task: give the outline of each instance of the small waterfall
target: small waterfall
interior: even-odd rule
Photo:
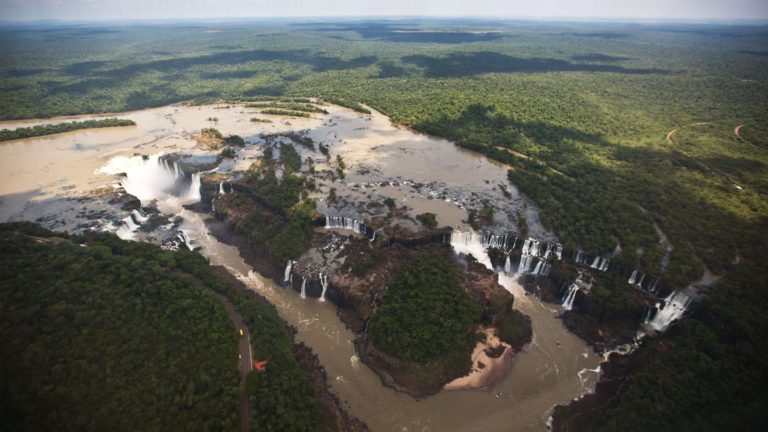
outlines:
[[[556,255],[558,260],[562,260],[562,256],[563,248],[562,244],[557,244],[556,250],[555,251],[555,255]]]
[[[660,303],[657,302],[653,307],[649,305],[646,314],[645,313],[644,323],[650,323],[651,320],[654,316],[654,311],[658,311],[659,307],[660,307]]]
[[[538,275],[541,270],[542,265],[543,261],[541,260],[539,260],[531,273],[531,274],[535,276]]]
[[[661,332],[665,331],[668,326],[677,319],[681,318],[692,300],[690,297],[681,291],[672,291],[664,300],[663,306],[659,307],[657,312],[653,318],[649,321],[650,326],[656,330]]]
[[[642,287],[643,279],[644,281],[645,274],[642,274],[639,280],[636,284],[638,287]]]
[[[187,246],[187,247],[190,251],[194,251],[195,247],[193,244],[192,239],[184,229],[179,229],[179,233],[177,235],[177,239],[182,243]]]
[[[531,255],[525,254],[521,257],[520,265],[518,267],[518,273],[523,274],[531,271],[531,268],[535,259],[536,258]]]
[[[306,281],[307,281],[306,277],[303,277],[302,283],[301,286],[301,293],[300,295],[302,299],[305,299],[306,297]]]
[[[131,214],[133,219],[136,224],[141,224],[145,222],[150,218],[144,214],[140,209],[136,209],[138,210],[133,210]]]
[[[201,176],[199,172],[197,172],[192,174],[192,178],[189,189],[184,195],[184,199],[196,202],[200,201],[201,197],[201,190],[200,192],[201,184]]]
[[[320,280],[322,288],[322,290],[321,295],[319,300],[324,302],[326,300],[325,297],[327,291],[328,285],[328,283],[327,274],[320,273]]]
[[[334,228],[351,230],[359,234],[366,234],[366,227],[361,220],[346,217],[338,216],[333,216],[325,215],[325,228]]]
[[[222,195],[226,194],[226,192],[223,186],[224,184],[224,182],[220,182],[219,189],[219,194]]]
[[[518,237],[516,236],[515,238],[511,249],[515,249],[518,241]]]
[[[633,271],[628,281],[629,284],[634,285],[636,280],[637,272],[637,270],[633,270]]]
[[[510,256],[507,256],[505,263],[504,268],[505,273],[510,274],[512,274],[512,266]]]
[[[574,301],[577,293],[580,289],[578,285],[574,283],[570,285],[562,301],[562,305],[565,310],[572,310]]]
[[[648,291],[652,293],[657,293],[658,291],[660,280],[659,278],[656,278],[653,283],[649,286]]]
[[[585,265],[587,257],[586,256],[581,250],[575,250],[574,253],[574,262],[579,265]]]
[[[140,227],[133,221],[132,215],[129,215],[121,220],[121,225],[115,233],[118,237],[124,240],[132,240],[134,237],[134,232]]]
[[[289,259],[285,268],[284,275],[284,283],[288,283],[290,281],[291,275],[291,270],[294,263],[295,262]]]
[[[489,233],[483,234],[482,244],[487,248],[497,248],[501,249],[506,250],[507,239],[507,235],[496,235]]]
[[[608,269],[609,264],[611,259],[598,256],[598,257],[595,258],[593,262],[590,266],[590,268],[600,271],[606,272]]]

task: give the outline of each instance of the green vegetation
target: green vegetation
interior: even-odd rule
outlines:
[[[300,155],[296,152],[295,148],[291,145],[280,143],[280,159],[286,169],[286,173],[296,172],[300,171],[301,167],[301,159]]]
[[[125,119],[109,118],[107,119],[80,121],[54,124],[48,125],[38,125],[30,127],[22,127],[12,130],[6,129],[0,130],[0,141],[4,141],[27,138],[49,135],[67,132],[84,129],[112,127],[131,126],[135,125],[134,121]]]
[[[246,108],[269,109],[287,110],[310,113],[318,113],[327,114],[327,111],[314,105],[306,103],[284,102],[270,102],[266,103],[247,104]]]
[[[325,97],[324,100],[329,103],[340,106],[346,107],[358,112],[370,115],[371,111],[363,106],[359,103],[355,102],[351,102],[337,97]]]
[[[224,144],[237,146],[238,147],[243,147],[245,146],[245,142],[243,138],[237,135],[230,135],[224,139]]]
[[[274,122],[272,120],[260,118],[254,117],[253,117],[249,120],[252,122],[270,123]]]
[[[212,139],[221,140],[224,138],[220,131],[214,128],[203,128],[201,131],[201,135],[206,138]]]
[[[401,359],[413,361],[421,365],[453,358],[456,352],[465,353],[475,345],[473,327],[479,320],[481,310],[480,305],[465,292],[460,283],[460,272],[450,257],[441,254],[423,253],[401,265],[397,270],[382,300],[381,305],[370,320],[368,332],[374,345],[382,351]]]
[[[278,181],[273,160],[267,158],[259,169],[249,172],[247,177],[235,189],[235,193],[217,201],[216,209],[219,215],[232,216],[238,231],[246,236],[255,253],[281,263],[299,256],[306,250],[313,232],[312,221],[315,209],[314,201],[307,200],[299,201],[306,184],[293,173],[300,167],[300,158],[291,145],[282,144],[280,154],[285,166],[282,179]]]
[[[269,371],[249,375],[249,388],[254,406],[254,430],[316,430],[319,417],[319,402],[309,381],[302,372],[292,352],[290,335],[273,308],[258,298],[223,282],[201,256],[187,251],[169,252],[148,244],[123,241],[110,234],[93,233],[70,240],[28,223],[0,224],[0,253],[2,257],[0,296],[3,336],[0,340],[2,429],[7,430],[239,430],[239,410],[238,335],[215,292],[227,297],[243,317],[251,332],[255,358],[269,360]]]
[[[426,212],[416,216],[416,219],[423,224],[425,228],[429,229],[433,229],[437,227],[437,222],[435,213]]]
[[[220,155],[225,158],[233,158],[236,156],[236,152],[232,148],[228,147],[224,149],[223,149]]]
[[[283,116],[300,117],[310,117],[310,114],[306,112],[298,111],[283,109],[271,108],[261,110],[262,114],[277,115]]]

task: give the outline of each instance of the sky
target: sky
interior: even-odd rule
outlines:
[[[337,17],[388,16],[473,17],[555,19],[606,19],[617,18],[643,20],[677,20],[686,21],[709,20],[768,20],[768,0],[500,0],[0,0],[0,20],[41,20],[50,19],[73,20],[117,20],[190,18],[197,19],[270,17],[308,17],[331,16]]]

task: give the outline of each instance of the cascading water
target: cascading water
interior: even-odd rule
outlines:
[[[303,277],[302,283],[301,286],[301,293],[300,295],[302,299],[305,299],[306,297],[306,281],[307,281],[306,277]]]
[[[182,187],[186,182],[184,173],[174,161],[172,167],[168,161],[162,158],[162,152],[149,156],[118,156],[113,158],[103,167],[99,171],[110,175],[125,174],[120,183],[126,192],[136,197],[145,205],[153,200],[166,198],[169,193],[173,193],[185,203],[199,202],[200,198],[201,174],[197,173],[192,174],[190,183],[186,188]]]
[[[319,300],[324,302],[326,300],[325,297],[327,291],[328,285],[328,283],[327,274],[320,273],[320,280],[322,288],[322,290],[321,295]]]
[[[224,182],[220,182],[219,189],[219,194],[222,195],[226,194],[226,192],[223,186],[224,184]]]
[[[290,280],[291,274],[291,270],[294,263],[295,262],[289,259],[285,268],[284,273],[284,283],[288,283]]]
[[[558,260],[562,260],[562,257],[563,247],[561,244],[557,244],[556,250],[555,251],[555,255],[556,255]]]
[[[129,215],[121,220],[121,225],[115,233],[118,237],[124,240],[133,240],[135,231],[140,227],[133,221],[132,215]]]
[[[562,305],[565,310],[572,310],[574,301],[577,293],[580,289],[578,285],[574,283],[570,285],[562,301]]]
[[[325,228],[334,228],[351,230],[359,234],[366,234],[366,228],[363,221],[351,218],[339,216],[333,216],[325,215]]]
[[[512,274],[512,266],[510,256],[507,256],[505,263],[504,268],[505,273],[510,274]]]
[[[534,262],[535,258],[534,256],[528,254],[524,254],[521,258],[520,264],[518,267],[518,273],[522,274],[530,272]]]
[[[653,318],[649,322],[650,326],[657,331],[662,332],[673,322],[678,319],[681,318],[692,300],[688,295],[681,291],[672,291],[664,300],[663,306],[659,307],[657,312]]]
[[[637,275],[637,270],[633,270],[633,271],[629,279],[628,278],[628,283],[633,285],[635,283]]]
[[[184,229],[180,229],[178,234],[177,235],[177,239],[187,247],[190,251],[194,251],[195,247],[190,236],[188,234]]]

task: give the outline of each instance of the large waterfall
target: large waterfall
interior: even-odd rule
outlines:
[[[325,215],[325,228],[335,228],[351,230],[359,234],[366,234],[366,228],[362,220],[339,216],[333,216]]]
[[[565,310],[572,310],[573,304],[577,293],[580,289],[576,283],[572,283],[569,287],[562,301],[562,305]]]
[[[658,310],[654,317],[650,320],[649,324],[656,330],[662,332],[674,321],[680,318],[684,313],[692,300],[688,295],[681,291],[672,291],[664,300],[664,304]]]
[[[199,201],[201,196],[200,192],[201,178],[200,173],[194,173],[190,175],[185,174],[176,162],[170,162],[162,157],[162,152],[149,156],[118,156],[111,159],[106,166],[102,167],[99,171],[110,175],[126,174],[120,183],[126,192],[136,197],[146,206],[151,200],[166,198],[169,193],[177,197],[185,203],[191,203]]]

